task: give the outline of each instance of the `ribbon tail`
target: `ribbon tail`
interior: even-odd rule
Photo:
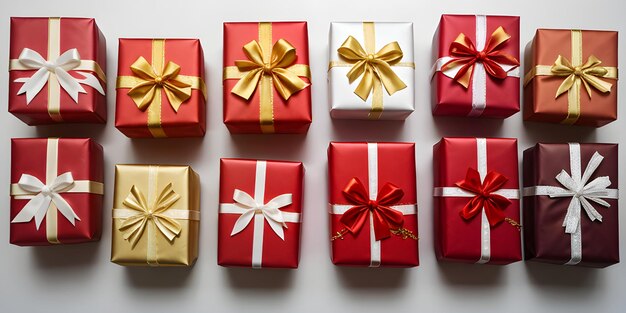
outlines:
[[[40,68],[30,78],[21,78],[14,81],[17,82],[25,82],[19,90],[18,89],[17,95],[20,95],[26,93],[26,103],[29,104],[34,98],[43,88],[47,83],[49,78],[50,72],[44,68]]]
[[[283,223],[274,220],[267,215],[265,211],[263,213],[264,217],[265,215],[265,220],[270,226],[274,232],[280,239],[284,241],[284,236]]]
[[[24,223],[29,222],[35,217],[35,225],[37,230],[38,230],[45,216],[51,201],[51,197],[47,197],[42,194],[38,194],[27,203],[24,207],[15,217],[10,223]]]
[[[75,226],[75,221],[80,219],[72,208],[63,197],[58,194],[52,194],[52,203],[54,203],[60,213],[74,226]]]
[[[239,233],[245,229],[249,224],[255,214],[254,210],[249,210],[240,215],[240,217],[236,220],[235,225],[234,225],[230,235],[233,236]]]
[[[94,75],[90,73],[86,72],[84,72],[76,71],[76,72],[84,77],[85,78],[78,81],[80,84],[84,84],[89,86],[98,91],[101,95],[105,95],[105,91],[99,79]]]
[[[58,66],[55,70],[55,74],[61,87],[67,92],[74,101],[74,102],[78,103],[78,97],[79,93],[87,93],[84,89],[79,83],[77,79],[76,79],[63,69]]]

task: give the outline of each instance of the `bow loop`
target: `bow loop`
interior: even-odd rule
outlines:
[[[480,173],[475,169],[469,167],[465,179],[455,183],[458,187],[476,195],[464,206],[460,213],[463,219],[468,220],[479,214],[483,208],[491,226],[495,226],[505,219],[504,210],[512,203],[509,199],[501,195],[494,193],[503,187],[508,180],[506,176],[494,171],[489,171],[482,182],[481,180]]]
[[[556,97],[557,97],[573,88],[580,88],[581,83],[584,87],[590,99],[591,97],[591,87],[603,93],[609,93],[612,87],[612,84],[601,79],[599,79],[608,74],[608,70],[605,67],[601,66],[601,61],[593,55],[589,56],[586,62],[580,66],[575,66],[566,58],[561,55],[560,54],[550,69],[553,74],[557,76],[567,76],[557,90]]]
[[[231,232],[231,236],[238,234],[246,228],[252,220],[255,214],[262,214],[262,215],[277,236],[284,240],[284,232],[283,228],[287,228],[284,217],[280,208],[288,206],[292,203],[292,194],[282,194],[274,198],[265,204],[257,201],[247,193],[236,188],[233,195],[233,200],[240,206],[247,210],[239,216]]]

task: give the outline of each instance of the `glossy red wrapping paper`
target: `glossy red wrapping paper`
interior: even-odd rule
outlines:
[[[204,137],[206,126],[206,99],[200,89],[192,88],[190,98],[182,103],[177,113],[172,107],[164,91],[162,91],[161,116],[161,128],[167,137]],[[205,81],[203,50],[199,39],[165,39],[164,50],[164,64],[172,62],[180,66],[179,75],[198,77]],[[130,96],[128,96],[129,88],[118,88],[116,98],[116,112],[115,127],[130,138],[153,138],[148,126],[148,108],[144,111],[140,110]],[[118,76],[133,76],[130,66],[140,57],[144,57],[150,64],[152,57],[152,45],[153,39],[130,39],[120,38],[119,43]]]
[[[438,260],[471,263],[475,263],[481,258],[481,216],[477,215],[467,221],[460,216],[461,209],[472,199],[468,197],[457,197],[435,196],[434,201],[435,239],[435,249]],[[465,179],[468,168],[477,169],[477,140],[473,138],[449,138],[445,137],[433,147],[433,161],[434,187],[455,187],[456,183]],[[486,140],[487,152],[487,170],[498,172],[508,178],[502,189],[519,189],[517,146],[517,139],[489,138]],[[504,221],[490,228],[491,251],[489,264],[506,264],[521,260],[521,233],[517,228]],[[520,223],[520,204],[519,199],[510,199],[511,203],[504,211],[505,216]]]
[[[101,234],[103,195],[92,193],[60,193],[80,218],[74,226],[64,217],[60,213],[57,217],[58,240],[61,244],[78,243],[99,240]],[[58,174],[70,172],[75,180],[87,180],[97,182],[103,182],[103,151],[101,146],[90,139],[77,139],[59,139],[58,150]],[[49,139],[43,138],[35,139],[11,139],[11,184],[18,183],[22,174],[28,174],[34,176],[45,183],[46,179],[47,145]],[[46,236],[45,217],[41,226],[37,231],[34,219],[27,223],[10,223],[10,243],[21,246],[50,245]],[[14,218],[23,208],[29,200],[10,198],[10,221]]]
[[[224,79],[223,84],[223,120],[231,133],[261,133],[259,110],[260,106],[260,94],[259,87],[248,101],[230,92],[237,83],[239,79]],[[311,99],[311,90],[310,86],[293,94],[288,100],[284,100],[272,85],[273,113],[275,133],[305,133],[308,129],[312,120]],[[224,23],[223,67],[234,66],[236,60],[247,60],[242,46],[254,40],[259,40],[259,23],[247,22],[243,23]],[[272,34],[272,44],[281,38],[287,41],[296,48],[297,59],[294,64],[309,64],[308,31],[306,22],[271,22]],[[310,83],[309,79],[305,77],[300,77],[303,81]]]
[[[266,161],[265,189],[264,198],[264,204],[280,195],[288,193],[292,194],[292,204],[279,208],[282,212],[302,213],[304,168],[301,162],[271,161]],[[252,267],[252,260],[254,221],[250,222],[244,230],[232,236],[231,232],[240,214],[218,213],[218,264],[222,266],[245,267]],[[299,263],[301,223],[286,223],[288,228],[283,228],[284,234],[284,241],[273,231],[267,221],[263,222],[262,254],[262,268],[297,268]],[[234,159],[220,159],[220,181],[219,204],[226,204],[234,203],[233,196],[235,189],[239,189],[254,197],[255,190],[256,160]]]
[[[106,41],[93,18],[60,18],[60,53],[76,48],[80,55],[81,60],[92,60],[97,62],[106,74]],[[48,82],[28,105],[26,101],[26,94],[16,95],[24,83],[13,82],[18,78],[29,77],[35,74],[36,70],[11,70],[9,74],[8,103],[9,112],[24,122],[29,125],[36,125],[57,123],[48,112]],[[60,115],[63,122],[78,123],[105,123],[107,115],[106,108],[106,97],[91,87],[80,84],[87,93],[79,93],[77,104],[64,89],[60,87]],[[25,47],[37,52],[46,59],[48,51],[48,18],[34,18],[12,17],[11,22],[9,56],[10,60],[17,60]],[[84,78],[75,71],[69,71],[70,75],[77,78]],[[106,92],[106,81],[100,81],[103,87]]]
[[[465,88],[459,83],[437,71],[431,81],[431,88],[433,111],[434,115],[468,116],[472,108],[472,86]],[[504,79],[498,79],[486,74],[486,105],[480,117],[506,118],[520,111],[520,79],[516,77],[508,77]],[[460,33],[465,34],[476,45],[476,15],[451,15],[445,14],[441,16],[438,29],[433,39],[433,54],[436,59],[450,55],[449,48]],[[502,47],[501,51],[513,56],[520,62],[519,16],[495,16],[487,15],[486,20],[486,35],[488,39],[496,29],[501,26],[512,37]]]
[[[345,143],[331,142],[328,150],[329,186],[329,201],[331,205],[336,204],[342,205],[350,204],[342,192],[350,180],[356,177],[368,188],[368,143]],[[391,183],[402,189],[404,195],[399,204],[417,204],[416,185],[415,152],[415,143],[377,143],[378,169],[378,185],[382,186],[386,183]],[[331,240],[331,258],[333,263],[337,265],[358,266],[370,266],[371,259],[369,222],[355,235],[348,233],[341,239]],[[411,267],[419,265],[418,241],[410,238],[404,239],[399,236],[393,235],[380,241],[381,250],[380,267]],[[330,229],[331,237],[346,227],[340,220],[342,215],[330,213]],[[418,231],[416,214],[404,215],[404,227],[412,232],[417,236]]]

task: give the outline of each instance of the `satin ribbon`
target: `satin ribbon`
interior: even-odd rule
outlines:
[[[274,133],[273,101],[273,88],[284,100],[288,100],[292,95],[308,87],[310,83],[305,82],[301,77],[310,78],[310,70],[308,66],[303,64],[295,64],[297,58],[296,49],[290,43],[283,39],[279,39],[272,45],[272,30],[271,23],[259,23],[259,40],[254,40],[244,45],[242,49],[248,60],[236,60],[234,66],[224,67],[224,79],[239,79],[231,92],[248,101],[258,88],[260,92],[260,113],[259,117],[262,133]]]
[[[379,267],[381,263],[381,241],[388,237],[392,227],[399,230],[404,222],[404,215],[417,215],[417,204],[399,204],[404,192],[399,188],[390,183],[384,184],[380,191],[381,195],[379,197],[378,166],[378,145],[374,143],[368,143],[368,191],[358,179],[352,179],[343,191],[346,198],[351,204],[330,204],[330,214],[342,215],[340,220],[352,234],[357,234],[365,223],[365,219],[369,217],[370,243],[370,267]],[[344,217],[347,213],[349,217]]]
[[[582,210],[583,208],[588,218],[592,221],[602,222],[602,216],[593,206],[590,202],[594,202],[609,209],[610,204],[602,199],[618,199],[619,193],[617,189],[609,189],[611,182],[609,176],[601,176],[589,181],[593,174],[601,164],[603,157],[596,151],[592,156],[584,171],[582,171],[580,145],[576,143],[569,143],[570,167],[571,175],[564,169],[554,178],[564,187],[554,186],[536,186],[524,188],[524,196],[548,196],[551,198],[571,198],[562,225],[565,229],[565,233],[571,234],[571,259],[565,264],[570,265],[577,265],[582,259],[582,233],[581,220]]]
[[[491,257],[491,228],[497,225],[505,218],[502,211],[511,203],[510,199],[519,199],[519,189],[507,189],[501,188],[506,182],[507,178],[494,171],[488,171],[487,156],[487,140],[484,138],[476,138],[477,148],[477,170],[469,167],[465,179],[456,183],[456,187],[434,187],[433,196],[438,197],[456,197],[471,198],[461,211],[460,214],[463,219],[470,219],[480,212],[481,216],[481,254],[479,260],[475,263],[482,264],[489,262]]]
[[[152,135],[158,138],[167,137],[162,128],[161,114],[162,108],[162,94],[164,93],[171,107],[176,114],[180,108],[180,106],[190,98],[192,94],[192,89],[200,90],[206,100],[206,87],[202,78],[194,76],[180,75],[181,67],[177,64],[171,61],[165,62],[165,39],[154,39],[152,42],[152,63],[148,62],[142,55],[130,66],[133,76],[118,76],[117,81],[116,88],[130,89],[127,93],[141,111],[148,111],[148,118],[147,125]]]
[[[59,212],[74,226],[76,226],[76,219],[80,221],[80,217],[76,213],[69,203],[63,198],[63,194],[68,193],[89,193],[103,195],[103,183],[84,180],[74,180],[73,176],[71,172],[67,172],[60,175],[57,174],[58,152],[58,139],[48,139],[47,146],[46,169],[46,184],[34,176],[27,174],[22,174],[17,184],[12,184],[10,194],[16,199],[28,199],[29,201],[11,221],[11,223],[27,223],[35,219],[35,227],[38,231],[45,217],[46,219],[46,236],[48,241],[53,244],[60,243],[58,239],[57,211]]]
[[[87,93],[81,84],[87,85],[97,90],[100,94],[106,95],[100,80],[107,81],[104,73],[97,63],[91,60],[81,60],[79,52],[76,48],[69,49],[60,54],[60,18],[50,18],[48,25],[48,52],[47,59],[36,51],[26,48],[22,50],[17,60],[10,60],[9,71],[36,71],[33,75],[17,79],[13,82],[24,83],[18,91],[17,95],[25,94],[27,106],[43,88],[48,84],[48,113],[54,121],[62,121],[60,114],[60,91],[59,87],[66,91],[75,103],[78,103],[78,93]],[[82,79],[73,76],[68,72],[73,72],[83,77]],[[94,72],[97,76],[85,71]]]
[[[504,47],[511,37],[501,25],[487,38],[487,17],[483,15],[476,15],[476,44],[468,37],[464,33],[460,33],[450,45],[449,50],[449,55],[438,59],[434,65],[433,74],[438,71],[457,82],[466,89],[472,86],[472,109],[468,116],[480,116],[486,107],[487,75],[499,80],[509,77],[519,77],[519,61],[513,56],[502,51]]]
[[[236,221],[231,232],[231,236],[235,236],[243,231],[254,219],[253,232],[252,255],[252,268],[262,268],[263,243],[264,231],[264,224],[266,221],[275,234],[284,241],[284,232],[283,228],[288,228],[287,223],[301,223],[301,213],[280,211],[280,208],[286,207],[292,203],[292,194],[288,193],[277,196],[268,202],[264,204],[267,165],[267,161],[257,161],[255,172],[255,185],[254,198],[247,193],[236,188],[233,195],[234,203],[221,203],[219,209],[220,214],[236,214],[240,216]]]
[[[580,118],[580,105],[581,90],[583,85],[590,100],[592,96],[592,87],[602,93],[610,93],[612,84],[602,79],[610,79],[617,80],[618,72],[617,67],[609,67],[601,66],[602,61],[593,55],[589,56],[586,62],[583,63],[583,51],[582,31],[578,30],[571,30],[571,37],[572,61],[561,55],[558,56],[553,65],[537,65],[528,72],[525,76],[524,86],[531,82],[536,76],[559,77],[566,77],[559,86],[556,92],[555,99],[565,93],[568,93],[568,110],[567,117],[560,123],[567,124],[574,124]]]

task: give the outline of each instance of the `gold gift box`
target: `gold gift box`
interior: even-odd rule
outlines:
[[[113,208],[111,261],[120,265],[133,266],[190,266],[197,260],[198,252],[200,201],[200,185],[199,176],[188,166],[124,165],[116,165]]]

